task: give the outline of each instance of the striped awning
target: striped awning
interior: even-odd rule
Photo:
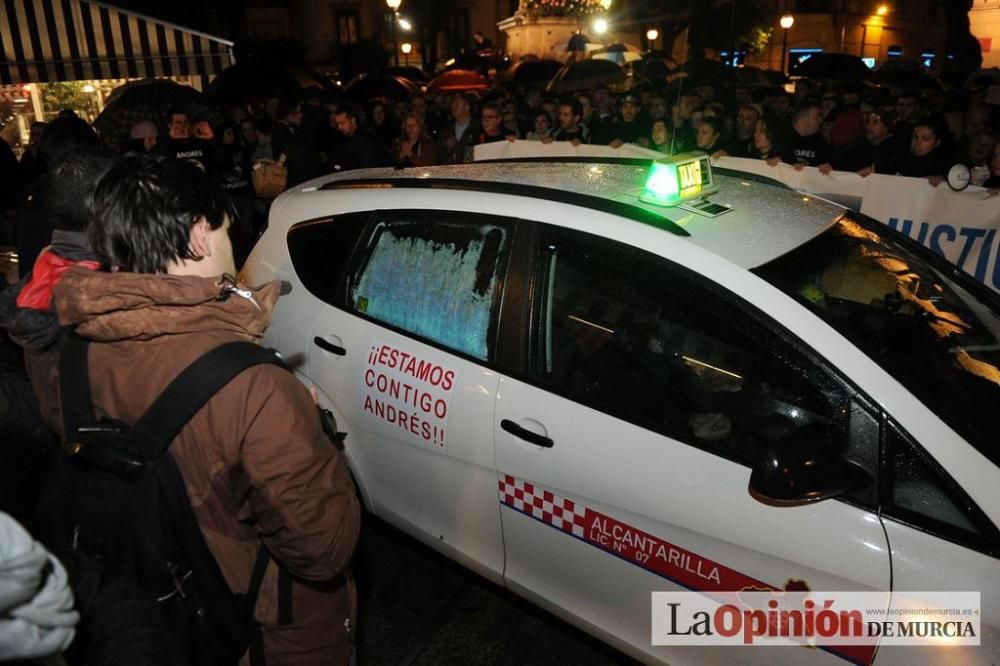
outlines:
[[[232,42],[224,40],[103,4],[81,0],[0,0],[0,84],[35,83],[62,81],[199,75],[213,76],[232,63]]]

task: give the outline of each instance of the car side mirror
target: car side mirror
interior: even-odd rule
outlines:
[[[807,429],[782,438],[769,445],[763,458],[753,469],[750,477],[748,490],[751,496],[763,503],[774,506],[795,506],[819,501],[843,495],[864,485],[871,479],[861,468],[845,459],[825,443],[817,442],[818,437],[809,437]]]

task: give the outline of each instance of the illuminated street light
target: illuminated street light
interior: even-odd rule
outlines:
[[[606,19],[596,19],[593,24],[593,29],[596,34],[605,34],[608,30],[608,23]]]
[[[402,17],[398,17],[398,22],[400,26],[404,31],[408,31],[412,30],[412,25],[410,21]]]
[[[657,39],[659,35],[659,30],[652,28],[646,31],[647,40],[648,40],[652,43]]]
[[[780,17],[779,22],[780,27],[783,29],[783,35],[781,61],[781,72],[787,74],[787,50],[788,34],[790,29],[794,23],[794,17],[790,14],[785,14]]]
[[[412,44],[408,42],[403,42],[400,47],[401,52],[405,55],[410,55],[412,51]]]
[[[884,16],[888,13],[889,9],[887,5],[883,4],[878,6],[876,13],[879,16]]]
[[[397,45],[397,11],[401,4],[402,0],[385,0],[386,4],[393,13],[392,20],[392,38],[394,58],[396,66],[399,66],[399,51]]]

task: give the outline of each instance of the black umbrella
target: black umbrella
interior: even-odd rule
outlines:
[[[752,66],[736,67],[737,76],[742,83],[753,86],[765,86],[782,85],[786,77],[780,72],[772,70],[765,70]]]
[[[344,86],[344,93],[357,100],[368,101],[376,99],[399,99],[421,94],[421,90],[417,85],[405,78],[388,74],[380,74],[376,75],[364,73],[355,77]]]
[[[269,67],[247,62],[233,65],[220,72],[208,86],[207,93],[214,98],[227,101],[240,102],[250,99],[275,95],[282,96],[290,96],[298,94],[301,89],[298,79],[291,71],[278,67]]]
[[[545,59],[543,60],[521,60],[503,72],[499,80],[503,82],[512,82],[522,85],[539,84],[548,82],[564,65],[556,60]]]
[[[734,68],[719,61],[703,58],[697,58],[686,61],[680,68],[687,76],[710,82],[714,84],[729,83],[734,83],[739,81],[738,75]]]
[[[163,130],[169,125],[169,112],[176,107],[183,108],[194,123],[205,119],[216,125],[224,120],[221,115],[196,89],[167,80],[155,79],[145,79],[127,83],[113,90],[108,98],[104,109],[93,124],[95,129],[109,145],[120,149],[130,141],[131,128],[140,121],[151,121]]]
[[[622,68],[614,62],[606,60],[584,60],[566,65],[555,75],[546,88],[548,92],[567,93],[582,90],[589,90],[602,85],[610,86],[625,83],[625,74]]]
[[[811,79],[846,81],[862,81],[871,78],[871,71],[861,58],[853,55],[841,53],[818,53],[801,62],[794,63],[790,69],[790,74]]]
[[[881,86],[935,90],[940,90],[942,86],[940,81],[931,75],[930,71],[917,61],[909,60],[890,60],[879,67],[876,71],[874,77],[875,82]]]

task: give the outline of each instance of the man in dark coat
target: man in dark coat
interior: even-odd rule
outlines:
[[[287,186],[291,187],[321,175],[321,162],[319,153],[313,145],[309,133],[303,129],[304,112],[301,104],[284,100],[278,106],[279,121],[275,123],[271,138],[273,156],[276,161],[284,155],[284,163],[288,171]]]
[[[332,169],[342,171],[365,168],[388,166],[392,163],[387,150],[371,128],[361,126],[360,111],[355,105],[349,103],[339,106],[335,113],[335,122],[339,131],[346,139],[331,156]]]

